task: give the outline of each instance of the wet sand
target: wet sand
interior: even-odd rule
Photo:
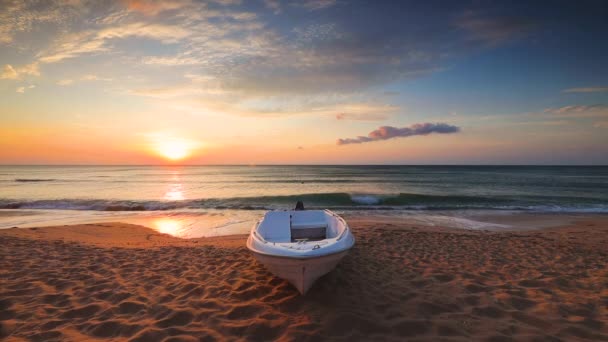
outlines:
[[[244,246],[245,236],[184,240],[169,236],[141,226],[114,223],[23,229],[0,229],[0,338],[8,340],[75,340],[105,339],[143,341],[254,340],[342,340],[507,341],[511,340],[540,341],[608,340],[608,217],[580,218],[566,227],[514,232],[469,231],[424,226],[397,220],[377,220],[352,217],[348,219],[357,239],[355,247],[333,272],[320,279],[306,295],[302,296],[285,281],[275,278],[253,259]]]

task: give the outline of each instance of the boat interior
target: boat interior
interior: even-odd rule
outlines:
[[[322,210],[301,210],[297,211],[272,211],[267,213],[258,227],[258,233],[266,240],[270,242],[289,242],[318,241],[337,237],[345,228],[343,224],[335,217]]]

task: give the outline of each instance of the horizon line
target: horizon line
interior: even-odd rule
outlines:
[[[492,164],[488,163],[484,164],[481,163],[477,164],[396,164],[346,164],[288,164],[254,164],[250,163],[242,164],[0,164],[0,167],[42,166],[73,166],[77,167],[84,166],[104,166],[111,167],[120,166],[143,167],[192,167],[215,166],[247,166],[251,167],[264,166],[525,166],[532,167],[536,166],[543,167],[550,167],[561,166],[565,167],[569,166],[573,167],[580,166],[591,166],[606,167],[608,164],[499,164],[501,163]]]

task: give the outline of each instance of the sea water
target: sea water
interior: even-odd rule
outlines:
[[[0,166],[0,228],[106,221],[110,220],[146,224],[165,232],[187,237],[231,234],[245,232],[265,210],[292,208],[299,199],[308,208],[327,208],[349,215],[380,214],[439,221],[449,219],[453,224],[473,228],[476,223],[457,214],[474,211],[550,213],[608,213],[608,167],[602,166]]]

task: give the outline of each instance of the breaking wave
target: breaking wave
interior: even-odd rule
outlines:
[[[177,201],[160,201],[144,200],[138,201],[124,200],[78,199],[28,200],[0,200],[0,209],[53,209],[76,210],[111,211],[145,211],[187,209],[225,209],[258,210],[283,209],[290,208],[298,201],[303,201],[308,209],[325,208],[344,210],[372,210],[376,209],[387,210],[454,210],[477,209],[534,211],[539,212],[575,212],[608,213],[608,203],[594,198],[535,196],[501,197],[453,196],[444,196],[402,193],[393,195],[383,194],[316,193],[294,195],[196,199]]]

